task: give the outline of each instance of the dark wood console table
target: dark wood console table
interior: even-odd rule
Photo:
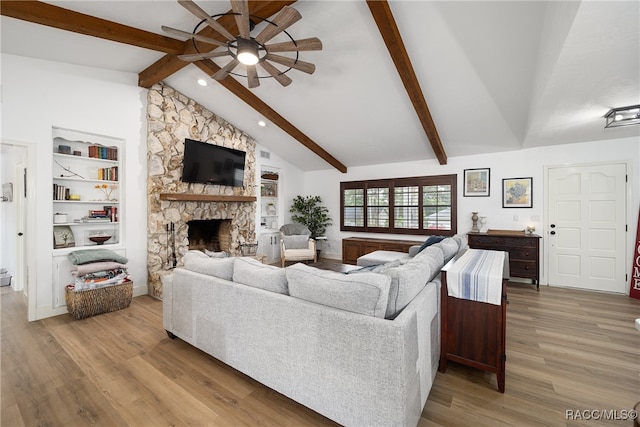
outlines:
[[[539,290],[540,251],[539,246],[541,236],[535,234],[507,235],[469,232],[467,235],[469,247],[476,249],[495,250],[508,252],[509,256],[509,260],[510,276],[515,277],[531,279],[537,290]]]
[[[417,245],[421,245],[424,241],[399,240],[372,238],[349,237],[342,240],[342,263],[347,264],[356,264],[358,257],[379,250],[403,252],[407,252],[411,246]]]
[[[501,295],[501,304],[499,305],[452,297],[448,295],[447,271],[459,257],[456,257],[443,267],[441,274],[441,347],[439,371],[445,373],[449,360],[496,374],[498,389],[502,394],[505,390],[506,334],[507,278],[503,277]]]

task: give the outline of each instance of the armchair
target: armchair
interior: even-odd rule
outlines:
[[[286,261],[307,261],[311,260],[315,263],[317,259],[316,244],[315,240],[310,238],[310,232],[308,228],[301,224],[292,223],[283,225],[280,229],[281,255],[282,267],[285,267]]]

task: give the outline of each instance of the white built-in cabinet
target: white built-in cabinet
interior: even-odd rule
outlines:
[[[278,263],[281,259],[280,240],[279,231],[265,230],[267,231],[261,231],[258,240],[258,246],[257,253],[263,255],[267,258],[263,261],[268,264]]]
[[[72,266],[66,256],[71,252],[78,249],[107,248],[125,257],[123,226],[124,203],[120,196],[125,194],[124,189],[125,179],[124,175],[123,140],[116,138],[72,130],[54,127],[52,131],[52,191],[51,195],[53,216],[50,220],[53,239],[52,243],[54,299],[52,303],[54,308],[65,306],[64,287],[74,281],[70,271]]]
[[[280,261],[280,247],[279,236],[280,218],[279,214],[280,210],[280,201],[279,194],[280,174],[278,168],[263,166],[261,169],[260,194],[260,228],[258,240],[258,254],[266,256],[265,262],[269,264],[275,263]]]

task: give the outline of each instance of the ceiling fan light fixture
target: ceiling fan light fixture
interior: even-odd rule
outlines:
[[[631,125],[635,125],[640,124],[640,105],[634,105],[632,106],[616,108],[609,110],[604,116],[606,120],[605,128],[619,127]]]
[[[258,48],[258,44],[254,41],[241,38],[237,38],[237,59],[242,63],[246,65],[256,65],[259,61]]]

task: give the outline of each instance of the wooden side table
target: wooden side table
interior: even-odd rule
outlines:
[[[448,296],[447,277],[447,271],[458,258],[454,258],[442,269],[441,280],[441,350],[439,368],[439,372],[446,372],[447,364],[449,360],[496,374],[498,389],[503,394],[505,390],[506,336],[506,307],[508,303],[506,293],[507,279],[503,277],[501,305],[497,305],[452,297]]]

